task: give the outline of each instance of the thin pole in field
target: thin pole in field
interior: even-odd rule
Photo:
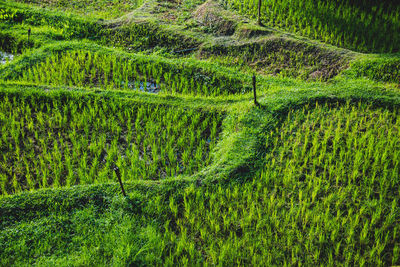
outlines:
[[[121,189],[122,193],[124,196],[125,197],[126,197],[126,193],[124,189],[121,177],[120,171],[118,167],[118,165],[117,167],[114,163],[114,168],[113,168],[116,175],[118,179]]]
[[[254,100],[254,104],[257,106],[259,106],[259,103],[257,101],[256,86],[256,77],[254,74],[252,78],[253,84],[253,88]]]
[[[261,8],[262,0],[258,0],[258,22],[257,20],[258,24],[258,25],[263,26],[262,22],[261,21]]]

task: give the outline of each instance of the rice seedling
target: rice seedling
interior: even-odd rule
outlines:
[[[11,1],[7,2],[0,2],[0,9],[13,16],[5,20],[0,20],[0,23],[7,25],[6,31],[11,30],[15,33],[15,29],[33,27],[45,27],[58,32],[57,36],[47,36],[38,42],[36,33],[33,39],[29,42],[22,36],[16,37],[8,33],[5,39],[0,39],[0,44],[5,43],[12,46],[20,52],[22,48],[31,47],[37,43],[43,42],[48,42],[51,37],[58,41],[63,40],[83,39],[84,38],[95,41],[100,44],[105,45],[113,44],[113,46],[122,47],[129,51],[141,51],[158,47],[181,49],[188,47],[194,47],[200,44],[196,38],[185,35],[178,32],[166,29],[157,24],[151,22],[145,23],[132,23],[119,27],[109,27],[109,25],[104,23],[102,17],[115,16],[120,16],[121,12],[118,8],[105,8],[106,12],[101,11],[103,7],[99,5],[100,9],[93,11],[94,15],[82,16],[79,14],[69,14],[61,11],[45,9],[26,4]],[[131,1],[125,5],[132,6],[136,2],[138,6],[142,1],[137,1]],[[119,1],[110,1],[116,4],[123,4]],[[4,30],[0,30],[0,34],[6,33]],[[87,6],[90,9],[94,6]],[[3,45],[2,48],[7,47]]]
[[[74,15],[69,15],[61,12],[45,11],[41,8],[34,8],[30,6],[17,3],[13,1],[4,2],[0,2],[0,9],[7,13],[13,14],[12,18],[1,22],[7,26],[6,31],[2,30],[3,34],[7,34],[9,40],[3,40],[1,41],[15,46],[17,41],[20,50],[21,46],[27,47],[31,47],[34,42],[33,40],[28,41],[27,35],[24,39],[20,36],[15,40],[12,40],[16,38],[11,34],[11,41],[10,38],[10,32],[7,31],[17,26],[26,27],[26,31],[29,27],[37,27],[41,26],[47,28],[47,30],[57,30],[62,34],[55,39],[65,39],[67,40],[77,38],[81,38],[96,39],[100,33],[103,26],[95,20],[87,17],[81,17]]]
[[[143,180],[157,180],[181,174],[192,174],[211,162],[211,151],[215,145],[221,125],[223,114],[217,111],[205,111],[155,104],[128,102],[116,99],[88,98],[77,96],[69,96],[51,97],[33,94],[26,98],[20,95],[2,94],[0,104],[1,139],[0,148],[2,155],[0,160],[1,172],[1,195],[39,188],[67,186],[115,181],[111,166],[114,162],[119,167],[124,181]]]
[[[97,10],[92,0],[50,1],[49,9],[39,8],[44,2],[33,0],[18,0],[28,4],[0,1],[0,49],[19,56],[0,68],[0,265],[34,265],[87,266],[110,265],[218,265],[222,266],[251,265],[259,266],[314,265],[400,265],[399,223],[400,127],[398,94],[390,86],[352,78],[366,76],[375,80],[397,82],[399,65],[396,55],[365,55],[321,45],[275,30],[264,29],[259,32],[239,23],[229,36],[215,38],[216,28],[198,30],[191,11],[204,0],[187,0],[167,3],[152,1],[140,11],[144,14],[142,23],[135,23],[135,17],[106,21],[98,19],[116,17],[119,8],[123,12],[136,8],[142,1],[99,0]],[[384,1],[377,3],[357,0],[301,1],[262,1],[262,18],[264,23],[340,46],[363,51],[398,51],[399,8]],[[330,83],[306,83],[298,79],[263,77],[261,73],[282,76],[327,80],[337,75],[345,68],[350,57],[355,60],[347,72],[352,77],[340,76]],[[252,17],[256,12],[257,1],[219,0],[224,4]],[[259,107],[254,107],[249,92],[253,71],[259,71]],[[208,58],[208,62],[172,53],[177,48],[199,47],[197,56]],[[367,99],[375,104],[350,102],[319,104],[315,99]],[[117,177],[122,177],[127,195],[120,198]],[[149,10],[158,11],[155,18],[145,18]],[[178,15],[177,19],[159,19],[166,14]],[[162,94],[148,95],[129,91],[141,91]],[[27,41],[27,28],[32,30],[31,40]],[[80,6],[76,12],[71,9],[74,3]],[[76,14],[89,13],[88,19]],[[161,24],[168,20],[177,24]],[[55,188],[32,192],[40,188]]]

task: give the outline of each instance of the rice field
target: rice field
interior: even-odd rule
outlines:
[[[206,111],[156,104],[126,102],[115,99],[94,98],[64,95],[53,97],[31,94],[26,97],[19,95],[10,95],[2,93],[0,104],[0,125],[1,131],[0,146],[1,156],[0,160],[1,194],[7,194],[40,188],[68,186],[83,184],[102,183],[116,181],[113,164],[120,167],[123,181],[144,180],[159,180],[182,174],[193,174],[212,161],[211,151],[217,142],[223,117],[223,113],[216,111]]]
[[[390,52],[399,51],[399,7],[388,0],[268,1],[262,1],[261,20],[266,26],[257,25],[257,1],[251,0],[148,0],[71,0],[0,0],[0,266],[315,266],[398,266],[400,262],[400,131],[399,56]],[[125,189],[121,193],[120,176]],[[363,54],[364,51],[386,54]]]
[[[23,71],[21,75],[17,75],[13,80],[19,80],[31,82],[38,84],[75,86],[82,87],[97,87],[103,89],[112,90],[117,89],[122,90],[151,91],[149,92],[159,91],[170,94],[180,94],[198,96],[214,96],[234,94],[242,94],[249,90],[249,84],[244,87],[244,81],[237,77],[223,72],[219,70],[215,71],[210,71],[189,64],[175,63],[175,61],[165,62],[154,57],[150,58],[143,56],[132,57],[78,50],[61,53],[54,53],[41,62],[28,66],[29,69]],[[15,76],[15,72],[10,74]]]
[[[174,198],[169,199],[171,216],[175,216],[174,224],[167,221],[166,241],[174,240],[176,246],[165,260],[170,263],[178,259],[185,259],[191,263],[204,257],[211,265],[336,265],[340,263],[344,265],[379,266],[397,265],[400,261],[399,225],[400,175],[400,123],[399,110],[390,111],[365,104],[320,104],[316,103],[299,110],[292,110],[281,126],[269,132],[265,145],[267,153],[261,174],[255,177],[252,182],[199,190],[193,186],[186,189],[180,206]],[[207,249],[198,251],[198,247]]]
[[[364,52],[368,51],[373,52],[394,52],[400,50],[399,44],[400,16],[400,6],[390,1],[337,1],[331,0],[327,1],[301,0],[291,1],[293,0],[277,1],[262,1],[261,12],[261,18],[263,22],[269,25],[282,28],[286,30],[326,42],[338,46]],[[248,0],[220,0],[224,5],[235,9],[241,13],[256,17],[258,13],[258,1]]]
[[[388,82],[395,83],[400,85],[400,58],[398,54],[397,56],[387,57],[389,56],[373,57],[368,57],[368,58],[353,62],[351,66],[350,72],[353,72],[356,77],[366,77],[379,82]]]
[[[353,184],[369,188],[369,190],[363,190],[368,199],[373,195],[375,190],[379,190],[381,197],[399,193],[386,191],[388,188],[392,188],[399,182],[398,177],[400,173],[400,122],[398,110],[391,111],[382,109],[374,109],[364,104],[358,104],[358,106],[350,106],[348,102],[345,106],[333,107],[328,105],[311,107],[305,107],[300,111],[291,112],[282,128],[271,133],[267,141],[267,149],[271,151],[268,155],[267,164],[264,175],[268,176],[272,172],[282,176],[282,185],[286,186],[285,179],[304,181],[322,180],[333,184],[337,187]]]

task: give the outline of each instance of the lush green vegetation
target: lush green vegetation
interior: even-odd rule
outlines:
[[[26,96],[2,94],[0,109],[1,132],[0,149],[3,155],[0,161],[1,171],[1,193],[6,194],[39,188],[67,186],[106,182],[113,178],[113,165],[119,166],[123,180],[142,179],[162,179],[180,174],[190,174],[211,163],[211,156],[209,152],[216,144],[223,114],[177,107],[131,102],[124,102],[114,99],[92,98],[66,95],[50,96],[31,94]]]
[[[236,11],[255,17],[257,1],[199,0],[92,1],[88,0],[0,1],[0,265],[93,266],[268,265],[386,266],[400,264],[399,222],[400,218],[400,125],[399,54],[364,54],[359,51],[398,51],[398,7],[387,1],[336,0],[326,1],[263,1],[262,18],[264,23],[278,28],[260,26]],[[253,103],[252,75],[256,78],[258,104]],[[118,181],[119,171],[127,196],[123,196]],[[334,47],[323,42],[355,50]]]
[[[27,257],[31,263],[56,264],[161,264],[172,265],[189,263],[228,264],[349,264],[361,263],[379,265],[397,264],[399,260],[398,228],[395,222],[399,219],[398,206],[399,195],[397,173],[388,170],[394,163],[398,169],[399,126],[398,109],[391,111],[362,104],[362,103],[311,104],[297,110],[291,110],[279,126],[268,131],[263,139],[265,157],[263,170],[247,182],[220,181],[217,185],[173,182],[156,186],[126,185],[131,195],[128,199],[117,197],[118,187],[113,185],[86,188],[82,187],[59,191],[44,191],[1,199],[1,214],[11,219],[4,220],[1,240],[7,240],[2,258],[2,263],[18,262]],[[34,243],[33,249],[22,250],[18,257],[12,252],[24,242]],[[260,109],[240,124],[244,127],[264,112]],[[360,162],[360,154],[353,152],[358,147],[365,156],[366,169]],[[313,149],[312,142],[320,143],[322,148]],[[90,221],[90,224],[81,225],[81,221]],[[261,116],[259,123],[269,117]],[[46,204],[45,199],[51,200],[51,204]],[[53,257],[45,257],[46,253],[50,253]],[[34,231],[38,226],[41,231]]]
[[[86,39],[105,45],[113,44],[113,46],[121,47],[129,51],[141,51],[158,47],[178,50],[199,45],[199,40],[194,36],[185,35],[173,29],[166,28],[150,19],[147,21],[131,21],[128,19],[121,21],[110,21],[98,20],[94,18],[75,14],[67,14],[63,12],[50,10],[13,2],[6,2],[0,1],[0,35],[5,37],[0,40],[1,49],[10,52],[20,53],[31,47],[38,47],[42,45],[56,41],[65,40]],[[28,42],[28,29],[31,29],[31,37]]]
[[[8,1],[0,1],[0,13],[4,14],[0,22],[0,34],[1,38],[0,45],[1,50],[14,53],[21,53],[32,47],[36,48],[46,43],[63,40],[69,40],[79,38],[98,39],[101,29],[101,25],[93,19],[46,10],[42,8],[35,8]],[[32,32],[28,38],[28,30]]]
[[[380,110],[373,110],[360,104],[352,107],[348,104],[339,108],[331,108],[326,105],[322,108],[317,105],[314,109],[305,106],[301,112],[289,112],[287,120],[283,126],[270,134],[267,140],[267,149],[271,149],[271,154],[266,160],[270,163],[264,175],[268,178],[270,171],[282,174],[282,182],[285,183],[285,179],[293,176],[300,181],[306,180],[315,181],[319,179],[327,181],[334,180],[337,186],[352,183],[365,183],[376,186],[375,179],[380,176],[379,183],[385,183],[386,179],[391,182],[393,187],[397,183],[396,178],[399,172],[400,152],[398,111]],[[374,191],[369,191],[367,195],[369,199]],[[281,167],[275,168],[275,163]],[[381,197],[385,192],[381,191]],[[316,195],[319,190],[315,190]]]
[[[301,79],[322,80],[327,80],[332,78],[339,74],[347,65],[348,56],[339,53],[325,48],[316,47],[300,41],[287,39],[281,37],[277,38],[270,38],[260,41],[231,46],[216,45],[202,48],[201,56],[208,58],[212,61],[227,65],[237,65],[249,69],[254,69],[258,72],[265,74],[272,74],[283,77],[296,77]]]
[[[46,59],[35,65],[20,70],[20,75],[10,66],[6,78],[15,79],[42,84],[96,87],[111,89],[139,90],[148,91],[148,84],[153,83],[163,92],[172,94],[179,93],[183,94],[213,96],[244,93],[250,89],[244,82],[250,79],[242,74],[242,81],[241,77],[231,72],[222,72],[221,69],[205,67],[190,61],[185,62],[169,61],[159,57],[139,56],[132,56],[125,54],[112,54],[108,51],[93,52],[89,51],[81,51],[61,52],[58,46],[54,55],[47,54]]]
[[[311,264],[334,265],[338,262],[348,265],[360,264],[385,265],[396,265],[400,260],[399,226],[395,223],[400,219],[399,206],[400,123],[398,112],[372,108],[364,104],[348,105],[327,105],[305,106],[301,111],[291,110],[283,124],[269,133],[266,139],[266,163],[260,175],[244,185],[222,186],[212,190],[208,189],[202,191],[194,187],[188,187],[183,195],[184,202],[179,210],[170,203],[171,210],[176,214],[176,225],[169,227],[167,232],[181,247],[190,262],[195,262],[200,253],[206,253],[211,264],[234,265],[294,265]],[[192,247],[206,248],[203,252],[190,251]]]
[[[365,2],[357,1],[338,1],[332,0],[326,1],[304,0],[288,1],[274,1],[262,1],[262,21],[269,25],[278,27],[338,46],[365,52],[368,51],[391,52],[400,50],[399,42],[400,20],[400,6],[390,1],[369,1]],[[248,0],[243,1],[239,0],[220,0],[225,6],[234,8],[240,12],[246,14],[256,17],[258,13],[258,1]]]

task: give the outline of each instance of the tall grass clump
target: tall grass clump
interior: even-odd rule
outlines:
[[[191,175],[211,162],[211,151],[217,142],[223,116],[222,112],[191,109],[160,104],[149,104],[119,99],[74,95],[68,93],[50,96],[39,93],[23,94],[4,93],[0,94],[0,125],[1,131],[0,148],[2,152],[0,160],[0,194],[13,193],[40,188],[67,186],[115,181],[116,177],[113,171],[113,163],[120,167],[123,181],[144,180],[158,180],[182,174]]]

